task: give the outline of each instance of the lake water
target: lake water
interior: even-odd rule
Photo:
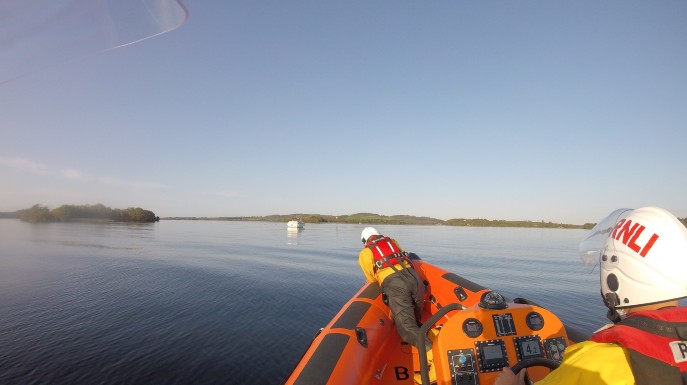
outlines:
[[[278,384],[289,373],[317,331],[326,324],[365,281],[357,263],[362,225],[310,224],[297,233],[287,232],[286,223],[202,221],[163,221],[152,224],[30,224],[10,219],[0,219],[0,384]],[[598,271],[587,273],[577,255],[577,245],[587,231],[560,229],[480,228],[437,226],[376,226],[381,231],[397,239],[401,246],[430,262],[512,298],[522,296],[549,308],[568,324],[588,334],[606,322],[598,288]]]

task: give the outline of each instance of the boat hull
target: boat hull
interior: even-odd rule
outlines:
[[[302,221],[298,220],[293,220],[288,222],[287,223],[287,228],[292,229],[304,229],[305,225],[306,224]]]
[[[491,290],[426,262],[415,257],[415,269],[427,286],[427,295],[422,317],[422,323],[433,322],[425,327],[434,342],[432,350],[434,361],[432,365],[438,384],[491,384],[503,366],[511,366],[524,359],[536,356],[561,361],[563,349],[574,341],[569,338],[564,326],[554,314],[526,300],[509,301],[506,309],[485,309],[479,305]],[[395,384],[400,385],[416,383],[414,379],[421,371],[424,354],[419,354],[417,348],[402,341],[396,330],[391,314],[380,288],[376,283],[363,286],[316,336],[284,384]],[[532,379],[536,380],[546,375],[550,369],[535,367],[528,370]],[[436,318],[441,311],[447,313]],[[557,349],[561,354],[555,355]]]

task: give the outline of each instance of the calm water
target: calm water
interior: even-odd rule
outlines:
[[[357,264],[361,225],[308,224],[300,233],[288,233],[285,224],[254,222],[170,221],[141,225],[107,224],[30,224],[0,218],[0,384],[246,384],[278,384],[288,374],[314,335],[365,282]],[[471,228],[428,226],[377,226],[382,231],[396,238],[402,246],[431,262],[510,297],[524,297],[546,306],[569,324],[589,333],[605,323],[596,274],[587,274],[577,256],[577,244],[585,235],[584,230]]]

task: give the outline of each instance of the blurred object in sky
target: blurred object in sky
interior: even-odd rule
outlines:
[[[188,16],[186,9],[181,0],[0,0],[0,84],[28,74],[40,69],[89,54],[129,45],[175,29],[184,24]]]

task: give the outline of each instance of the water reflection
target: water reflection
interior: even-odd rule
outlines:
[[[288,227],[287,230],[287,243],[290,245],[297,245],[298,243],[298,239],[301,231],[305,231],[304,230],[303,228],[293,227]]]

